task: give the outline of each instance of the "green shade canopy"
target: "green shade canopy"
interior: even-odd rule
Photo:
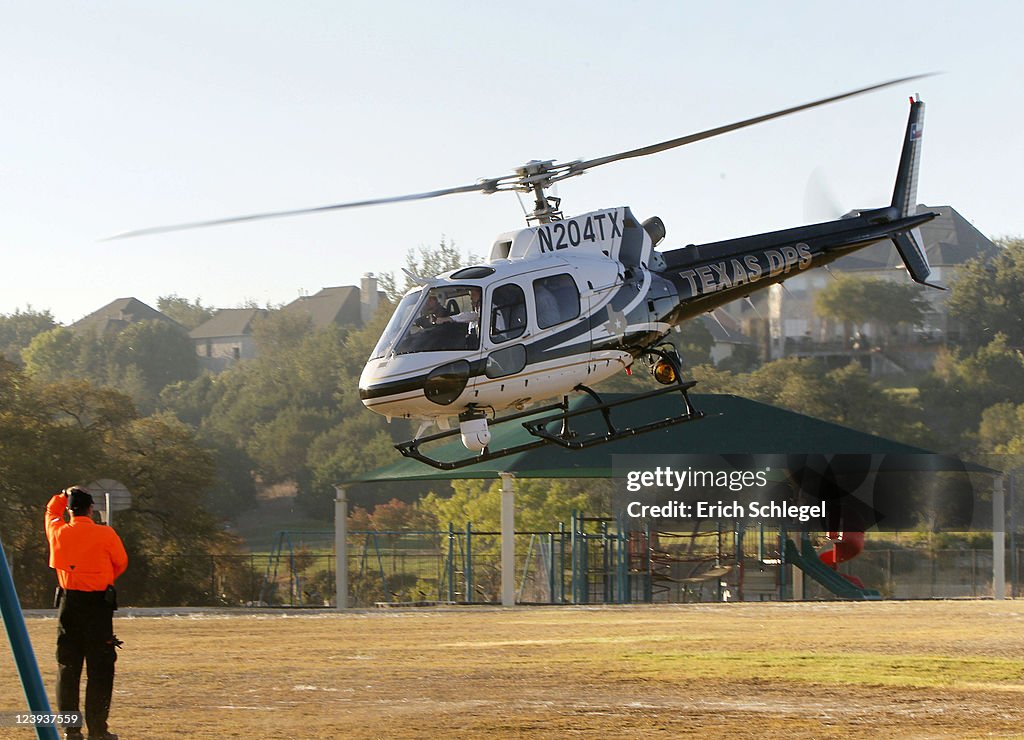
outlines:
[[[613,455],[739,454],[894,454],[931,457],[928,467],[934,469],[935,457],[929,451],[733,395],[689,394],[694,406],[705,414],[705,418],[579,450],[569,450],[553,444],[445,472],[408,458],[366,473],[344,484],[416,480],[492,479],[507,471],[520,478],[613,478]],[[682,413],[685,406],[675,393],[641,400],[612,410],[612,422],[623,428]],[[492,426],[491,449],[497,450],[527,443],[534,439],[521,425],[530,418]],[[449,442],[422,452],[438,460],[458,460],[469,455],[456,434]],[[604,427],[599,412],[572,420],[575,429],[598,432]],[[589,398],[579,398],[571,405],[575,409],[593,403]],[[627,395],[605,394],[604,399],[610,402],[626,399]],[[965,467],[956,458],[948,458],[950,469]]]

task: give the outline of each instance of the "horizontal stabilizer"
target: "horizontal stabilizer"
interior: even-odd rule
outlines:
[[[928,282],[928,278],[931,273],[931,268],[923,248],[919,229],[914,229],[908,232],[899,232],[892,237],[894,244],[900,255],[912,279],[917,283],[944,290],[944,286]]]

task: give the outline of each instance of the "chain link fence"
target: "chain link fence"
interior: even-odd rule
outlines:
[[[746,551],[746,557],[735,559],[735,541],[728,531],[684,547],[664,534],[621,537],[606,528],[599,519],[584,527],[547,532],[517,532],[516,593],[518,603],[676,603],[692,601],[776,600],[793,595],[792,573],[782,568],[770,547]],[[424,603],[500,603],[500,535],[496,532],[477,532],[467,529],[432,532],[352,532],[349,537],[348,572],[351,605],[359,607]],[[209,601],[212,605],[322,607],[334,605],[336,565],[332,540],[294,537],[270,553],[212,557],[210,562]],[[991,549],[903,549],[867,549],[838,568],[841,573],[857,577],[868,587],[891,599],[986,598],[993,596]],[[1007,549],[1007,596],[1022,596],[1021,578],[1024,548]],[[803,599],[829,599],[835,597],[810,577],[803,579]]]

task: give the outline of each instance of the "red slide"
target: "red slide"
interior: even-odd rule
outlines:
[[[839,563],[847,561],[855,557],[864,549],[865,532],[829,532],[829,538],[831,545],[819,555],[820,560],[835,571]],[[844,574],[840,574],[856,586],[863,588],[863,584],[858,578]]]

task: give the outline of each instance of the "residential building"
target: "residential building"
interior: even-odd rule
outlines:
[[[746,334],[757,339],[763,359],[772,360],[788,356],[816,356],[831,365],[842,365],[855,358],[875,375],[930,368],[940,346],[957,338],[960,329],[945,309],[949,292],[921,286],[921,295],[931,306],[921,327],[903,327],[894,333],[893,327],[870,324],[848,327],[821,316],[815,308],[815,297],[840,273],[909,283],[909,278],[898,254],[890,241],[882,241],[838,260],[826,270],[809,270],[751,296],[752,300],[734,302],[724,309],[738,319]],[[923,243],[933,271],[929,280],[947,286],[953,282],[960,267],[970,259],[994,251],[996,246],[951,206],[934,207],[919,205],[917,209],[937,212],[940,216],[920,228]]]
[[[210,319],[188,333],[194,344],[203,369],[218,372],[243,359],[250,359],[256,356],[256,347],[253,338],[253,323],[268,313],[267,309],[253,308],[221,309]]]
[[[184,334],[188,330],[164,314],[133,297],[118,299],[91,313],[69,326],[69,329],[77,335],[93,334],[98,337],[105,337],[115,335],[131,324],[154,320],[166,322],[181,329]]]
[[[360,327],[372,317],[385,294],[378,289],[378,279],[372,274],[367,274],[362,277],[360,286],[345,286],[327,287],[312,295],[301,297],[281,309],[287,312],[300,312],[308,314],[311,318],[314,328],[323,328],[332,324]]]

